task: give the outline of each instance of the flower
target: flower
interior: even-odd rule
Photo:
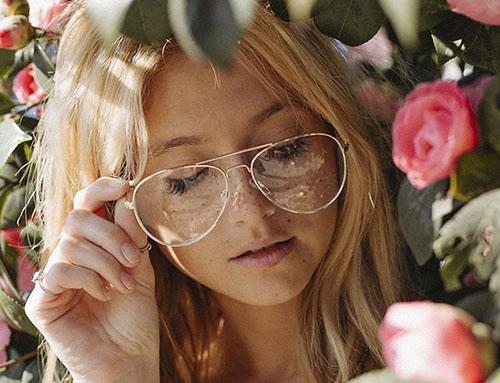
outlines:
[[[356,47],[347,47],[346,58],[349,63],[355,63],[366,62],[380,69],[387,69],[391,67],[392,63],[392,44],[388,37],[387,31],[382,27],[370,40]]]
[[[447,0],[448,4],[453,12],[462,14],[474,20],[485,24],[496,25],[500,25],[500,0]]]
[[[380,331],[384,357],[388,365],[396,374],[401,379],[429,381],[435,383],[479,383],[484,381],[485,373],[480,357],[481,348],[479,343],[474,337],[470,329],[473,321],[466,313],[446,304],[437,304],[426,301],[396,303],[388,309],[381,325]]]
[[[407,96],[403,105],[398,111],[392,126],[393,144],[392,154],[394,162],[398,168],[405,172],[409,180],[416,189],[423,189],[432,182],[449,177],[454,169],[459,157],[465,152],[474,149],[478,143],[478,130],[467,97],[455,83],[438,80],[433,83],[421,83]]]
[[[17,15],[21,15],[28,16],[29,12],[29,6],[26,0],[0,0],[0,12],[5,16]]]
[[[53,32],[58,32],[60,20],[60,16],[67,4],[69,0],[28,0],[30,8],[29,20],[34,27]]]
[[[17,288],[22,292],[31,292],[34,287],[34,283],[32,282],[33,276],[36,271],[36,269],[32,262],[28,256],[24,254],[19,257],[17,261]]]
[[[382,85],[378,84],[373,80],[369,80],[363,82],[356,90],[358,96],[362,103],[366,107],[369,112],[383,120],[388,121],[392,121],[398,109],[395,95],[391,94],[391,90],[385,90]]]
[[[494,78],[494,76],[487,74],[485,74],[480,76],[471,83],[466,85],[462,86],[462,90],[466,95],[474,115],[478,115],[481,100],[489,85]]]
[[[0,363],[3,363],[7,361],[7,357],[6,348],[9,345],[10,341],[11,333],[10,329],[4,321],[0,320]]]
[[[14,93],[19,101],[23,103],[27,103],[34,104],[39,102],[46,96],[43,90],[39,85],[36,80],[34,76],[33,64],[31,63],[23,69],[16,75],[14,79],[12,88]]]
[[[16,50],[24,47],[31,41],[33,34],[33,30],[26,16],[18,15],[7,17],[0,21],[0,48]]]

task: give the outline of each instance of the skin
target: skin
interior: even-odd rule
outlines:
[[[47,264],[44,285],[59,296],[53,297],[43,292],[37,284],[26,305],[28,315],[78,382],[159,382],[157,307],[154,298],[154,275],[149,258],[136,251],[146,243],[147,237],[138,225],[132,211],[125,208],[124,197],[129,191],[128,183],[118,179],[102,178],[77,194],[74,209],[69,215],[59,243]],[[304,382],[294,352],[297,335],[296,309],[298,296],[307,284],[326,251],[333,232],[337,209],[335,204],[318,213],[305,215],[290,213],[276,207],[248,183],[249,173],[241,168],[230,172],[231,195],[228,205],[218,225],[209,235],[195,244],[175,249],[161,248],[167,258],[182,271],[213,291],[223,313],[225,322],[221,340],[225,351],[216,381],[249,382]],[[195,145],[177,146],[150,158],[145,175],[167,168],[212,158],[218,155],[282,139],[305,132],[328,132],[324,124],[309,113],[290,107],[277,112],[255,126],[248,126],[249,119],[277,102],[254,78],[237,66],[232,72],[220,72],[218,87],[211,68],[178,54],[153,78],[146,115],[151,145],[179,136],[205,136],[205,140]],[[277,266],[262,269],[241,266],[229,260],[247,250],[245,243],[266,238],[294,238],[292,251]],[[114,223],[107,221],[102,214],[94,214],[108,201],[117,201]],[[232,157],[214,164],[224,169],[242,162],[242,158]],[[304,123],[297,127],[295,115],[299,115]]]

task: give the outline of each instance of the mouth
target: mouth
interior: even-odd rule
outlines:
[[[294,246],[294,236],[284,241],[274,242],[270,244],[253,250],[249,250],[236,257],[231,258],[230,261],[243,266],[256,267],[262,268],[275,266],[283,260],[292,250]]]

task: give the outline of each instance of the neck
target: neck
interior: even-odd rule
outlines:
[[[296,300],[273,306],[252,306],[237,302],[225,296],[217,297],[224,319],[224,326],[222,332],[222,341],[224,349],[223,368],[227,377],[231,377],[231,381],[274,382],[290,382],[295,381],[299,378],[296,350],[296,343],[298,335]]]

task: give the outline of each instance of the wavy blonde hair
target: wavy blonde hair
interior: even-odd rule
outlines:
[[[338,224],[329,249],[300,298],[298,353],[302,369],[310,382],[344,382],[356,375],[383,364],[378,337],[378,325],[387,307],[399,298],[401,269],[396,230],[391,202],[378,153],[383,132],[360,104],[353,90],[360,74],[353,74],[332,40],[320,34],[310,22],[284,23],[262,7],[258,7],[254,23],[242,39],[236,61],[255,77],[270,93],[282,101],[302,105],[335,127],[336,134],[351,145],[347,157],[348,181],[339,201]],[[75,1],[69,11],[70,16],[60,43],[54,93],[46,106],[38,129],[34,157],[37,180],[38,217],[43,217],[44,249],[41,264],[45,264],[49,255],[56,245],[77,191],[87,186],[101,176],[118,175],[131,179],[141,176],[147,159],[148,139],[144,111],[147,106],[148,85],[153,74],[163,67],[166,56],[179,52],[176,42],[171,41],[161,48],[146,47],[120,36],[111,50],[102,46],[88,19],[83,2]],[[164,382],[203,382],[213,377],[210,365],[222,316],[208,290],[181,273],[155,247],[151,255],[156,275],[156,287],[161,329],[161,375]],[[71,378],[55,377],[54,368],[55,357],[49,351],[44,383]],[[162,291],[170,291],[167,298]]]

